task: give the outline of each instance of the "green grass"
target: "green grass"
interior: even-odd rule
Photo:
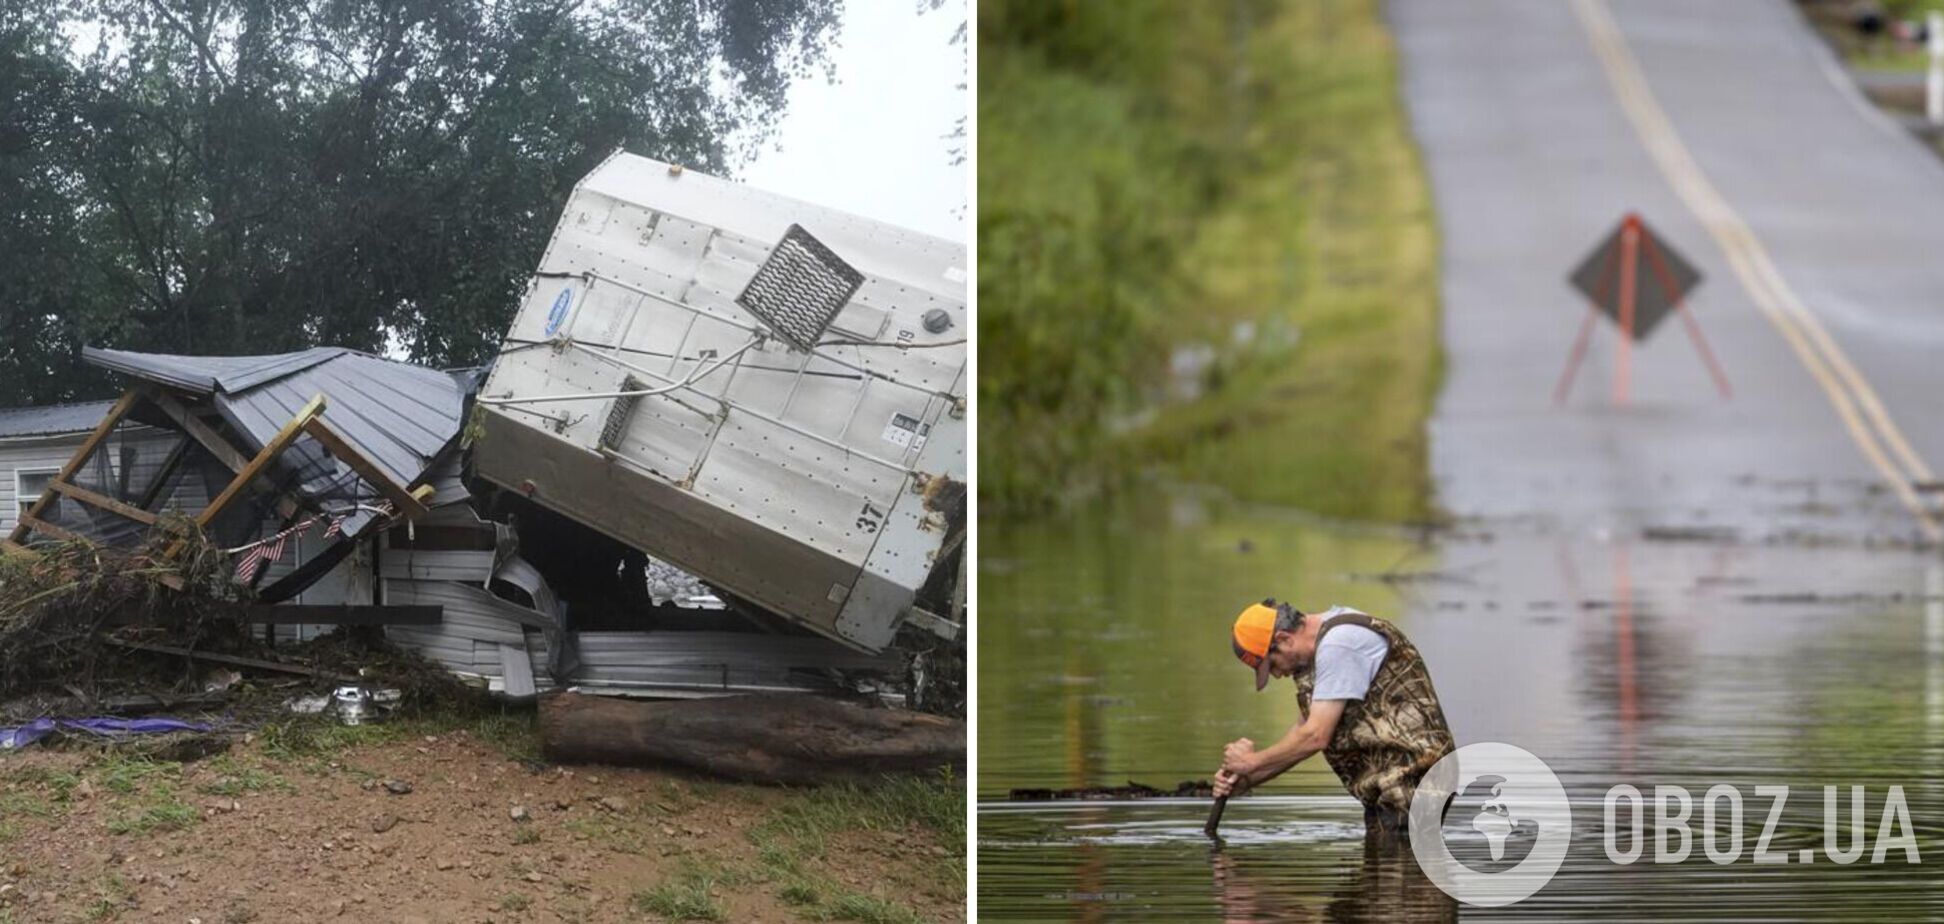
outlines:
[[[980,6],[980,415],[987,439],[981,439],[981,500],[998,513],[1043,512],[1097,487],[1110,490],[1146,473],[1218,486],[1236,497],[1349,518],[1408,522],[1433,517],[1424,428],[1441,377],[1435,227],[1427,188],[1397,95],[1396,54],[1375,0],[1263,0],[1186,6],[1156,2],[1056,6],[1008,0]],[[1192,344],[1214,356],[1205,373],[1182,389],[1163,388],[1170,351]]]
[[[216,780],[198,786],[198,791],[206,795],[231,797],[264,792],[297,793],[297,788],[284,777],[257,766],[245,764],[228,755],[223,755],[205,762],[204,769],[216,775]]]
[[[158,778],[179,778],[181,774],[181,765],[111,752],[107,752],[93,764],[93,774],[108,791],[119,794],[134,794]]]
[[[181,800],[172,785],[158,784],[144,793],[132,806],[109,820],[107,830],[116,835],[130,834],[141,836],[190,828],[200,821],[201,816],[195,807]]]
[[[523,912],[529,910],[532,906],[532,897],[519,893],[508,893],[501,896],[499,903],[500,910],[508,912]]]
[[[765,879],[777,883],[777,897],[814,919],[874,922],[903,922],[920,920],[910,906],[885,896],[851,891],[813,867],[813,861],[832,862],[828,841],[835,835],[851,832],[891,832],[920,827],[946,847],[944,855],[933,859],[921,874],[927,882],[942,883],[962,894],[964,887],[965,792],[963,782],[947,772],[934,775],[887,777],[875,782],[832,785],[795,793],[748,833],[764,875],[738,877],[756,881]]]
[[[773,845],[778,836],[815,855],[823,853],[826,838],[836,832],[901,830],[912,825],[934,833],[948,850],[962,854],[965,834],[964,783],[947,773],[923,776],[892,776],[873,783],[842,783],[801,791],[775,809],[752,833],[759,846]]]
[[[686,869],[674,879],[635,893],[630,900],[634,908],[670,919],[688,921],[727,921],[727,912],[712,895],[714,880],[694,869]]]
[[[853,892],[843,895],[823,908],[819,916],[822,920],[852,921],[867,924],[919,924],[922,919],[907,906],[876,896]]]
[[[800,907],[819,905],[822,899],[822,894],[816,886],[808,882],[800,880],[787,884],[778,891],[778,896],[785,902],[791,905]]]
[[[106,921],[118,917],[122,911],[129,907],[129,901],[133,895],[133,891],[119,875],[108,874],[99,881],[96,890],[96,899],[86,908],[86,917],[93,921]]]

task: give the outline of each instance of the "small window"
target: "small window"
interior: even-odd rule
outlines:
[[[44,492],[48,484],[58,472],[58,469],[46,469],[42,470],[15,470],[16,501],[18,506],[18,515],[25,515]]]

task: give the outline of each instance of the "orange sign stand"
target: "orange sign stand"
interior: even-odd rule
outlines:
[[[1622,332],[1614,370],[1613,402],[1622,407],[1630,402],[1632,349],[1636,341],[1644,341],[1670,313],[1679,316],[1724,400],[1732,397],[1731,387],[1684,299],[1700,281],[1700,274],[1676,252],[1664,244],[1636,213],[1628,213],[1617,227],[1577,268],[1568,281],[1592,302],[1575,340],[1554,394],[1555,405],[1565,403],[1578,368],[1586,354],[1595,320],[1604,313]]]

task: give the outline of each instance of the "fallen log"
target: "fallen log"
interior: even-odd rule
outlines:
[[[903,710],[869,708],[808,694],[766,694],[664,702],[642,702],[569,693],[552,693],[539,699],[539,730],[544,756],[556,762],[634,766],[675,764],[743,781],[777,784],[812,784],[877,773],[918,771],[964,764],[966,744],[965,726],[958,720]]]

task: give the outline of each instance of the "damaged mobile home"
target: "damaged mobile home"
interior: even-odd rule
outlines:
[[[390,639],[512,697],[554,688],[670,697],[841,689],[904,681],[913,649],[959,636],[965,519],[965,254],[962,246],[617,152],[577,186],[492,365],[449,373],[333,347],[251,357],[177,356],[88,348],[85,361],[117,374],[126,387],[57,468],[20,485],[5,548],[28,555],[38,542],[80,540],[121,547],[193,527],[236,560],[235,580],[256,591],[255,615],[281,638],[305,638],[340,624],[379,625]],[[43,446],[60,435],[44,427],[24,436]]]

